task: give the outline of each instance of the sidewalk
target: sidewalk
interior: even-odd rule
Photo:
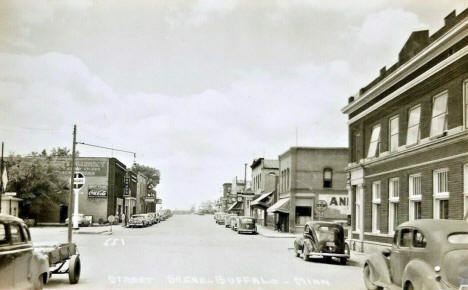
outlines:
[[[111,234],[110,227],[110,226],[95,226],[91,227],[81,227],[77,230],[73,230],[73,234]],[[113,233],[117,228],[122,227],[119,225],[113,225],[112,228]]]
[[[257,224],[257,231],[259,235],[270,238],[295,238],[300,236],[300,234],[296,234],[284,232],[281,232],[275,231],[270,228]]]

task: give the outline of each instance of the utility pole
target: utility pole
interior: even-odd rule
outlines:
[[[2,201],[1,203],[3,192],[3,180],[4,156],[4,142],[2,142],[1,149],[0,169],[0,214],[1,212],[1,207]],[[11,206],[10,209],[11,211]]]
[[[71,172],[70,187],[69,201],[68,212],[68,243],[72,243],[72,209],[74,205],[74,202],[78,203],[78,199],[74,201],[74,190],[75,166],[75,157],[76,135],[76,125],[74,125],[73,134],[72,156]]]

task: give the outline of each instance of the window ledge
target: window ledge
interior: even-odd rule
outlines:
[[[448,192],[441,192],[443,193],[438,193],[433,195],[434,198],[437,199],[448,199],[450,197],[450,193]]]
[[[391,197],[390,199],[389,197],[389,202],[395,203],[399,203],[399,197]]]
[[[409,196],[409,200],[412,201],[421,201],[422,199],[422,195],[417,195],[419,196]]]
[[[374,204],[381,204],[381,199],[373,199],[372,202]]]

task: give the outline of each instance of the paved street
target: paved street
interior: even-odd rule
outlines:
[[[270,238],[257,235],[240,235],[215,223],[212,215],[199,216],[195,215],[176,216],[166,221],[148,228],[134,229],[126,229],[119,226],[114,227],[114,235],[98,234],[84,234],[74,235],[74,239],[78,245],[82,261],[82,275],[78,285],[69,285],[67,276],[54,276],[46,288],[53,289],[65,288],[72,289],[134,288],[171,289],[292,289],[363,289],[360,267],[353,260],[346,266],[317,262],[305,262],[301,259],[294,257],[292,249],[293,238]],[[66,237],[66,228],[31,228],[33,241],[64,241]]]

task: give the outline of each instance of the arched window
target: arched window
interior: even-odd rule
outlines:
[[[323,171],[323,187],[326,188],[332,188],[332,182],[333,172],[331,168],[325,168]]]

